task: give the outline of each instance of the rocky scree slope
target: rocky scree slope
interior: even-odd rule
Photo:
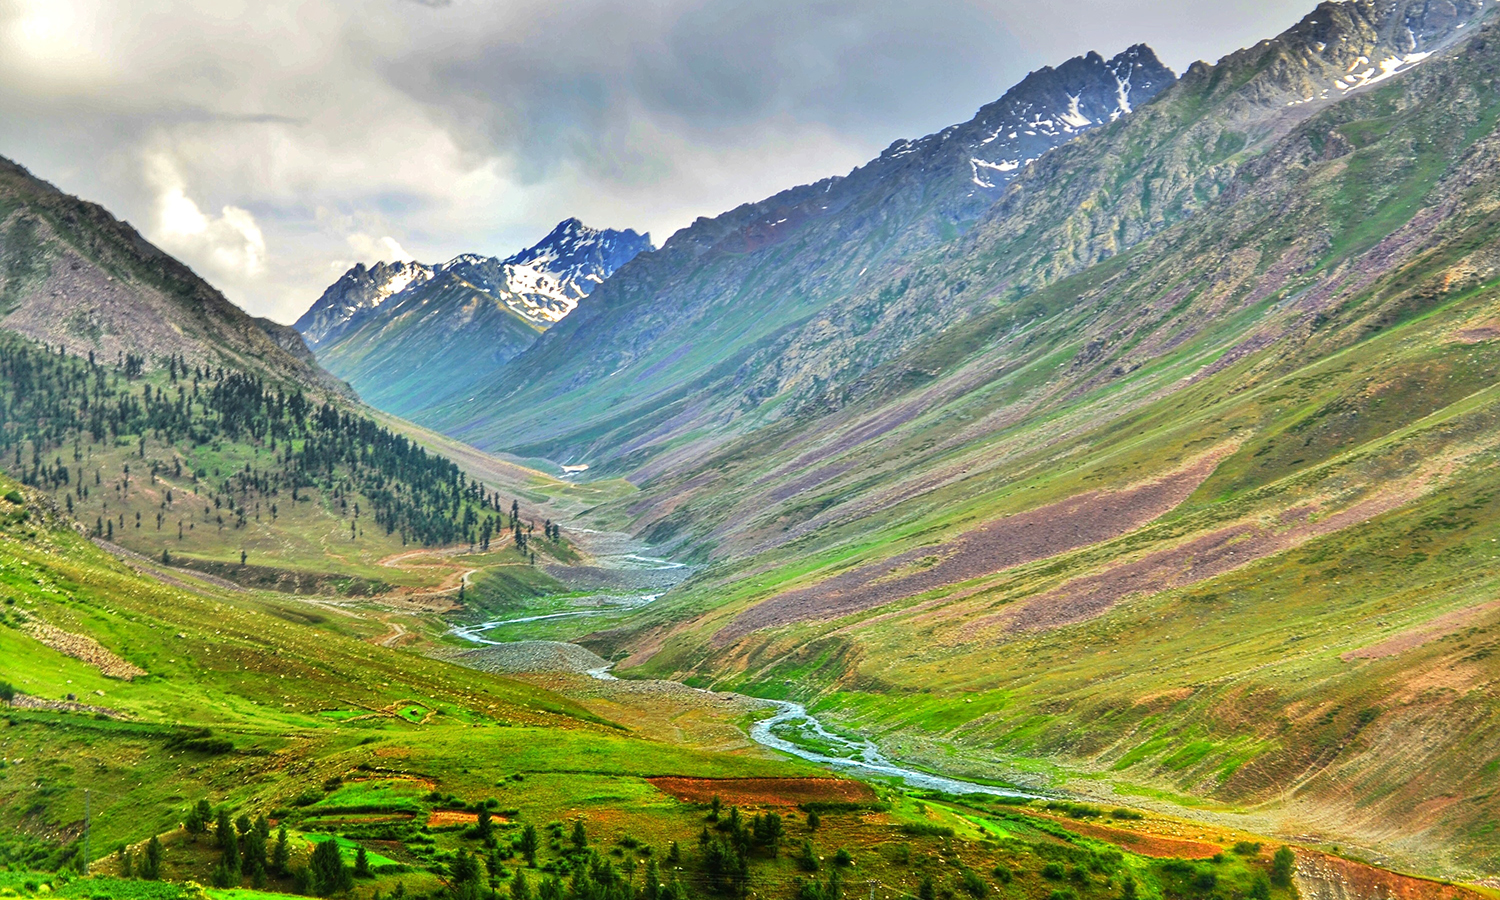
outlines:
[[[814,327],[829,306],[893,280],[912,255],[959,239],[1031,161],[1077,135],[1121,119],[1175,80],[1148,48],[1137,46],[1107,60],[1095,53],[1034,73],[970,121],[916,141],[900,141],[859,169],[697,222],[677,234],[660,251],[627,266],[511,366],[496,390],[470,404],[467,399],[413,415],[478,445],[597,459],[630,450],[630,438],[655,428],[677,403],[706,405],[697,421],[720,421],[772,398],[751,396],[740,387],[742,364],[799,330]]]
[[[386,411],[421,421],[422,410],[441,400],[466,401],[476,388],[493,380],[498,368],[531,345],[541,333],[569,315],[583,298],[619,268],[652,248],[649,236],[630,231],[596,230],[569,218],[537,244],[504,260],[467,253],[437,267],[405,262],[353,268],[328,290],[295,325],[306,337],[325,367],[349,381],[367,402]]]
[[[139,233],[98,206],[67,195],[11,161],[0,159],[0,326],[80,356],[91,354],[110,363],[128,356],[139,357],[147,370],[164,364],[168,357],[181,356],[193,365],[224,366],[314,388],[321,393],[346,393],[347,388],[316,365],[299,339],[273,328],[274,335],[182,264],[146,241]]]

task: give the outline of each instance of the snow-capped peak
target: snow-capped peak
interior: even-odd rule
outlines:
[[[398,261],[391,263],[380,262],[368,268],[361,262],[349,270],[323,294],[295,324],[294,328],[301,333],[311,349],[334,342],[347,333],[362,319],[397,295],[411,288],[426,283],[434,276],[436,269],[414,262]]]
[[[506,259],[471,253],[463,253],[435,268],[415,263],[381,263],[367,269],[362,263],[347,271],[295,325],[314,349],[337,342],[379,311],[379,316],[396,316],[409,304],[450,290],[467,301],[481,296],[539,327],[545,328],[567,316],[584,296],[639,253],[653,249],[649,236],[630,231],[597,230],[572,217],[561,223],[539,243]]]

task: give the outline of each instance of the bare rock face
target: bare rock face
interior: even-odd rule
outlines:
[[[335,342],[386,301],[407,288],[424,283],[434,275],[434,269],[415,262],[398,261],[392,263],[380,262],[371,268],[359,263],[347,272],[325,292],[292,327],[303,336],[309,348],[316,349]]]

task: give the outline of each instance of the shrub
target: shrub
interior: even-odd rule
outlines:
[[[995,866],[992,872],[993,877],[1002,884],[1009,884],[1013,879],[1013,874],[1010,868],[1002,864]]]
[[[1261,852],[1263,845],[1257,842],[1240,841],[1233,846],[1233,852],[1238,855],[1251,857],[1258,856]]]
[[[1281,887],[1289,887],[1292,883],[1292,876],[1295,865],[1295,856],[1292,850],[1287,846],[1283,846],[1274,854],[1270,876],[1271,883]]]
[[[842,868],[851,867],[854,863],[853,857],[846,848],[839,848],[835,855],[835,865]]]
[[[1269,879],[1266,874],[1262,872],[1258,872],[1255,876],[1250,892],[1250,897],[1254,900],[1269,900],[1271,893],[1271,887]]]
[[[989,894],[989,886],[975,871],[965,868],[961,874],[961,884],[966,893],[977,900],[981,900]]]
[[[1063,879],[1065,873],[1063,867],[1058,863],[1052,862],[1047,864],[1042,868],[1040,873],[1043,878],[1054,881]]]

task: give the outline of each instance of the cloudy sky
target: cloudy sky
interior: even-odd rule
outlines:
[[[350,264],[402,257],[437,262],[468,251],[504,256],[542,237],[558,220],[575,215],[596,226],[650,230],[658,243],[693,219],[861,164],[897,138],[918,136],[964,120],[1031,70],[1096,48],[1107,56],[1143,40],[1176,70],[1273,35],[1311,9],[1310,0],[677,0],[0,0],[0,153],[68,191],[105,204],[256,314],[290,322]]]

